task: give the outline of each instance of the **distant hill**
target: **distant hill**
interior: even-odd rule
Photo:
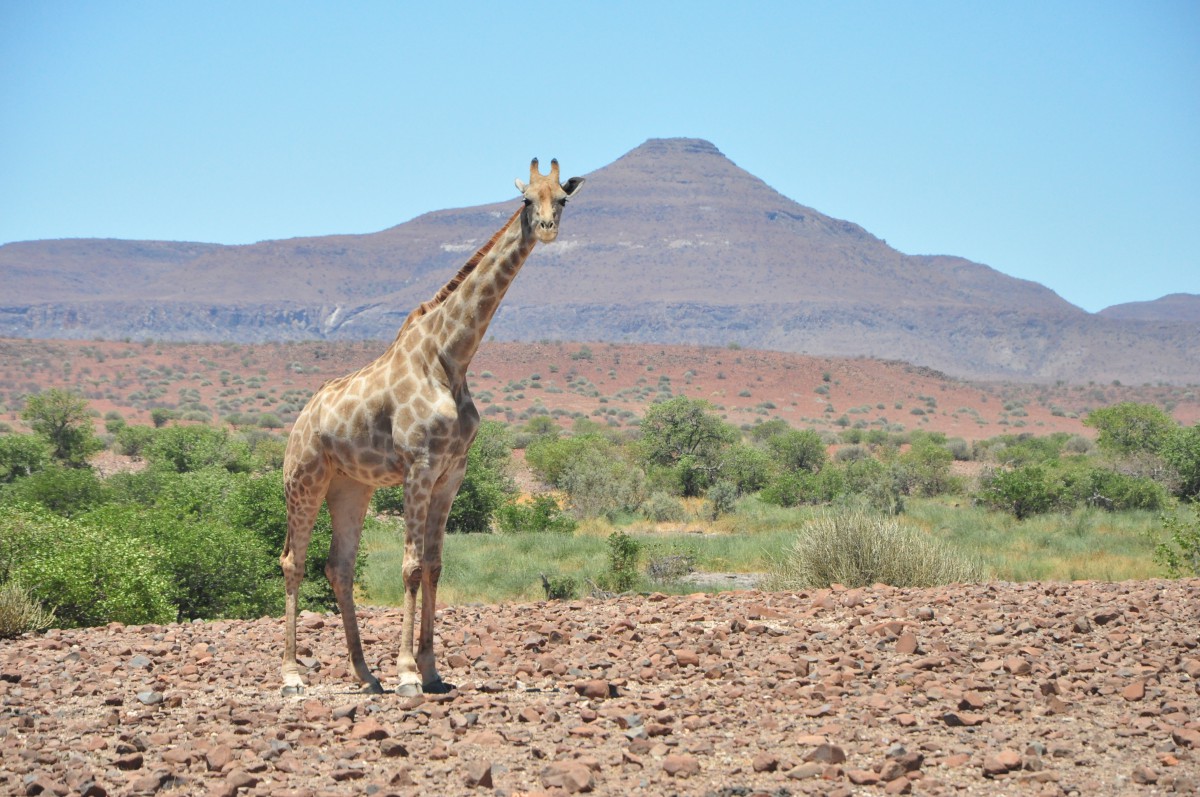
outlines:
[[[970,378],[1200,383],[1200,326],[1187,318],[1147,315],[1089,314],[1042,286],[954,256],[904,255],[860,227],[796,203],[731,162],[711,143],[693,139],[652,139],[594,173],[566,213],[559,242],[535,250],[492,324],[495,338],[724,344],[815,354],[899,359]],[[495,204],[432,212],[378,233],[269,241],[246,246],[104,240],[35,241],[0,246],[0,335],[80,338],[103,337],[246,341],[390,338],[412,307],[430,297],[518,206],[516,197]]]
[[[1200,294],[1175,293],[1152,301],[1134,302],[1111,306],[1098,312],[1100,316],[1112,319],[1147,321],[1151,322],[1164,321],[1174,321],[1200,325]]]

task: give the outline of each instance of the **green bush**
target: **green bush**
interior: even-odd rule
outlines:
[[[639,512],[649,520],[657,523],[672,522],[680,522],[687,519],[687,511],[682,501],[678,498],[664,491],[657,491],[650,494],[642,503],[639,508]]]
[[[153,464],[171,469],[180,473],[191,472],[211,467],[216,467],[232,472],[249,472],[253,465],[248,445],[242,440],[234,437],[225,429],[218,429],[202,425],[187,425],[159,429],[145,449],[145,455]]]
[[[767,445],[774,459],[780,468],[791,471],[806,471],[817,472],[827,463],[826,445],[818,433],[812,430],[789,430],[767,439]]]
[[[50,461],[50,448],[44,437],[36,435],[7,434],[0,437],[0,484],[11,482],[18,478],[28,476],[45,468]]]
[[[825,512],[807,525],[775,566],[769,579],[769,587],[776,589],[826,588],[835,583],[853,588],[882,583],[898,587],[925,587],[951,583],[967,583],[982,579],[982,568],[967,558],[952,551],[916,529],[902,525],[893,518],[864,511],[858,508],[841,508]]]
[[[8,567],[11,580],[28,586],[31,596],[54,613],[59,623],[65,626],[92,626],[114,621],[128,624],[165,623],[175,620],[176,612],[170,600],[171,584],[156,568],[154,554],[141,540],[59,517],[37,508],[16,504],[0,507],[0,532],[6,540],[0,546],[11,556]]]
[[[54,613],[46,611],[30,593],[15,581],[0,583],[0,639],[10,639],[25,633],[41,631],[51,627],[54,621]]]
[[[578,524],[562,510],[555,496],[548,494],[540,494],[532,497],[528,502],[522,503],[512,500],[502,505],[497,513],[497,522],[501,531],[506,533],[549,532],[554,533],[571,534]]]
[[[133,457],[141,457],[154,439],[155,435],[155,429],[144,425],[126,425],[115,432],[115,439],[118,452]]]
[[[577,597],[579,589],[578,581],[574,577],[566,576],[547,577],[543,573],[542,580],[547,600],[570,600]]]
[[[630,591],[639,581],[638,563],[641,554],[642,546],[637,540],[622,531],[615,531],[607,537],[608,553],[608,569],[601,574],[600,584],[603,588],[619,592]]]
[[[89,457],[103,447],[95,435],[86,400],[72,392],[54,388],[41,393],[28,396],[22,415],[35,433],[44,437],[50,444],[52,457],[68,466],[79,467],[85,465]]]
[[[598,448],[584,448],[578,457],[567,464],[561,477],[561,486],[568,494],[571,513],[578,518],[607,517],[611,519],[622,513],[635,511],[645,498],[644,476],[638,468],[613,451],[607,454]]]
[[[57,464],[15,481],[8,485],[3,494],[5,499],[39,504],[56,513],[65,517],[77,515],[108,500],[109,492],[106,486],[90,468],[76,468]]]
[[[724,461],[724,452],[739,438],[736,429],[720,419],[707,401],[678,396],[663,402],[654,403],[647,409],[640,425],[641,436],[637,446],[648,471],[660,470],[665,472],[662,483],[669,484],[685,497],[701,496],[715,481]]]
[[[1062,498],[1061,487],[1048,478],[1047,469],[1041,465],[1026,465],[1015,468],[995,470],[985,474],[980,481],[981,488],[977,498],[978,503],[988,508],[1006,512],[1021,520],[1033,515],[1050,511],[1060,504]]]
[[[1175,470],[1179,477],[1178,496],[1188,501],[1200,501],[1200,423],[1191,427],[1179,428],[1172,433],[1163,445],[1161,454],[1165,461]]]
[[[283,597],[278,561],[261,538],[247,530],[237,529],[224,523],[181,520],[170,512],[127,506],[105,506],[81,518],[81,522],[112,534],[143,541],[147,548],[154,551],[156,570],[170,579],[172,586],[170,597],[180,620],[227,618],[249,619],[281,611]]]
[[[1162,519],[1163,526],[1169,536],[1167,540],[1157,543],[1155,550],[1155,560],[1165,566],[1172,577],[1200,577],[1200,510],[1193,506],[1190,518],[1185,517],[1182,512],[1174,516],[1167,516]]]

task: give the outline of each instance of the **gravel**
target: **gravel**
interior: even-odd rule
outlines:
[[[282,697],[279,667],[283,631],[281,619],[59,630],[0,643],[0,793],[20,795],[436,795],[603,794],[672,795],[1033,794],[1040,795],[1195,794],[1200,785],[1200,580],[1118,583],[1001,583],[928,589],[817,590],[799,593],[735,592],[443,608],[437,631],[441,675],[458,688],[448,694],[413,698],[359,693],[350,676],[337,617],[305,614],[298,640],[311,669],[305,695]],[[368,658],[387,686],[395,684],[399,610],[369,607],[359,612]]]

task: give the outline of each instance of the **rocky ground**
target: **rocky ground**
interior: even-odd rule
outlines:
[[[1200,580],[1122,583],[993,584],[930,590],[868,589],[789,593],[741,592],[443,609],[438,630],[441,674],[459,687],[448,695],[413,698],[358,693],[348,678],[340,623],[335,616],[305,615],[299,644],[312,673],[305,696],[281,697],[278,669],[283,625],[278,619],[60,631],[0,643],[0,792],[12,794],[422,795],[613,794],[655,795],[1018,794],[1194,794],[1200,786]],[[362,611],[368,659],[392,685],[400,615],[394,608]]]

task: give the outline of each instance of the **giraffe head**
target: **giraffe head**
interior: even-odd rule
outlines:
[[[564,184],[559,184],[559,165],[557,160],[552,160],[550,173],[547,177],[541,174],[538,165],[538,161],[535,157],[530,164],[530,180],[529,185],[518,179],[514,183],[523,196],[531,228],[540,242],[547,243],[554,241],[557,237],[559,220],[567,199],[575,194],[585,180],[579,177],[572,177]]]

